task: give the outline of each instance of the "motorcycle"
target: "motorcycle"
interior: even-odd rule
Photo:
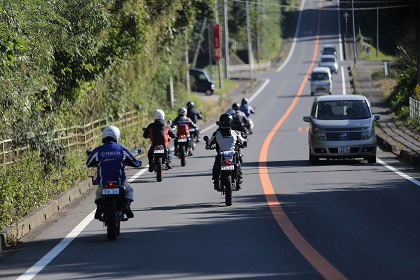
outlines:
[[[219,155],[220,157],[220,170],[219,185],[221,189],[222,193],[225,197],[225,206],[232,206],[232,192],[240,190],[241,181],[240,180],[240,157],[239,148],[238,144],[235,151],[220,151]],[[206,147],[211,150],[215,149],[215,145],[208,147],[208,136],[203,136],[206,143]]]
[[[179,135],[177,138],[177,149],[176,156],[180,158],[181,160],[181,166],[185,166],[186,164],[186,160],[188,156],[189,152],[188,153],[189,146],[189,142],[193,142],[188,136],[184,135]]]
[[[153,169],[156,173],[157,181],[161,182],[163,178],[164,171],[166,168],[167,151],[163,145],[157,145],[154,147],[153,154]]]
[[[199,142],[198,141],[198,129],[199,131],[198,127],[197,129],[193,127],[191,127],[190,129],[189,127],[189,132],[192,140],[191,142],[191,146],[192,150],[195,150],[195,143]]]
[[[103,197],[103,205],[102,203],[103,214],[100,219],[104,224],[105,227],[107,227],[107,240],[115,240],[120,233],[120,225],[121,221],[126,221],[129,219],[125,217],[123,211],[125,203],[125,191],[124,187],[118,185],[118,183],[114,181],[109,181],[105,183],[105,186],[98,186],[99,190]],[[92,149],[87,149],[85,153],[89,156],[92,152]],[[93,185],[98,185],[96,178],[92,178]]]

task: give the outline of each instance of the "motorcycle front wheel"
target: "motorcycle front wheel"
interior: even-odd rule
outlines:
[[[231,206],[232,204],[232,190],[231,185],[232,187],[232,182],[231,175],[228,173],[222,173],[221,180],[222,188],[224,191],[225,198],[225,202],[226,206]]]

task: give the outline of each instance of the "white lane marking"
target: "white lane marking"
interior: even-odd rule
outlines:
[[[301,5],[299,9],[299,13],[298,20],[296,28],[292,45],[291,49],[289,52],[288,56],[281,66],[275,71],[278,72],[282,70],[287,64],[291,58],[295,48],[299,31],[300,29],[302,14],[303,8],[305,1],[306,0],[302,0]]]
[[[95,210],[94,210],[83,220],[57,245],[50,251],[41,259],[31,267],[23,274],[16,280],[29,280],[36,276],[39,272],[43,269],[59,254],[73,241],[94,218],[94,214]]]
[[[343,95],[346,95],[346,84],[344,70],[344,68],[345,67],[341,66],[342,82]]]
[[[249,102],[252,102],[262,91],[267,85],[270,81],[270,79],[266,79],[262,86],[249,98]]]
[[[420,181],[417,180],[406,174],[391,166],[378,158],[377,157],[377,162],[379,163],[388,169],[392,171],[402,177],[408,180],[418,186],[420,186]]]
[[[337,9],[338,15],[338,21],[339,35],[339,39],[340,55],[340,60],[343,61],[344,61],[343,56],[342,40],[341,27],[340,9],[340,0],[338,0],[338,11]]]
[[[32,279],[43,269],[58,255],[75,239],[94,218],[94,214],[96,210],[95,208],[91,213],[74,228],[64,239],[43,257],[16,280],[28,280]],[[146,165],[144,169],[141,170],[134,175],[130,179],[126,180],[131,183],[139,177],[145,172],[146,172],[149,165]]]

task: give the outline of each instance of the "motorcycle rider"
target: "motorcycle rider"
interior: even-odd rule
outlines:
[[[189,156],[192,156],[192,138],[190,137],[189,128],[191,127],[196,129],[197,131],[197,127],[194,123],[190,118],[186,116],[187,114],[187,109],[181,107],[178,111],[178,115],[175,119],[172,124],[173,126],[177,126],[177,136],[185,135],[188,139],[188,148]],[[178,137],[177,139],[176,137],[174,147],[175,145],[175,152],[177,155],[178,149]]]
[[[176,136],[169,126],[164,122],[165,115],[164,111],[158,108],[153,114],[154,122],[149,124],[147,128],[144,130],[143,137],[146,138],[150,138],[151,142],[152,142],[150,148],[148,152],[149,168],[149,172],[153,172],[154,168],[154,163],[153,159],[154,151],[155,146],[160,145],[164,145],[166,152],[165,154],[166,158],[166,169],[172,169],[171,162],[172,156],[171,151],[168,147],[169,138],[175,139]]]
[[[232,129],[237,131],[240,132],[243,137],[246,137],[248,131],[247,130],[244,125],[242,121],[241,121],[242,119],[239,115],[239,118],[236,114],[236,111],[232,109],[229,109],[226,113],[231,115],[233,119],[232,125]]]
[[[120,130],[114,126],[109,126],[104,129],[102,142],[103,144],[93,150],[86,162],[87,167],[98,167],[97,173],[98,189],[96,193],[95,203],[97,207],[95,214],[95,219],[100,219],[104,211],[103,204],[102,187],[108,182],[112,181],[116,182],[125,189],[125,201],[123,210],[127,217],[133,219],[134,215],[130,208],[131,203],[133,200],[133,189],[127,181],[126,178],[124,169],[126,165],[134,167],[141,167],[141,162],[136,159],[126,148],[118,144],[120,137]]]
[[[255,113],[254,109],[250,106],[249,107],[248,100],[247,98],[242,98],[241,103],[240,110],[245,114],[248,119],[250,115],[251,114],[255,114]]]
[[[190,101],[187,104],[187,117],[191,119],[196,125],[197,121],[203,119],[202,113],[194,108],[194,102]],[[191,133],[192,138],[197,140],[195,141],[199,142],[200,141],[199,136],[199,132],[198,125],[194,133]]]
[[[220,164],[221,158],[220,151],[236,151],[238,147],[247,147],[247,140],[241,136],[239,132],[233,129],[232,130],[233,117],[231,114],[225,113],[220,116],[218,124],[219,128],[214,132],[212,136],[206,144],[206,149],[210,149],[211,145],[216,145],[217,154],[214,162],[212,174],[212,178],[214,185],[214,189],[221,192],[219,179],[221,168]],[[239,174],[238,177],[240,184],[242,180],[242,173],[238,164],[239,171],[238,169]]]
[[[233,116],[236,121],[236,122],[240,122],[242,125],[242,126],[246,128],[246,133],[252,134],[251,129],[250,131],[251,126],[249,120],[245,114],[245,113],[240,110],[240,105],[237,103],[233,103],[232,105],[232,109],[235,110],[235,115]]]

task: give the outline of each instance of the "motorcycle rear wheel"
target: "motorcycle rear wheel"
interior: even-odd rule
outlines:
[[[157,181],[160,182],[162,181],[163,174],[162,163],[162,158],[160,157],[158,158],[156,158],[155,161],[156,171]]]
[[[186,161],[185,148],[184,146],[180,146],[179,149],[179,154],[181,161],[181,166],[185,166],[186,165]]]
[[[225,202],[226,206],[231,206],[232,204],[232,182],[231,175],[226,173],[224,174],[222,174],[221,181],[225,196]]]
[[[107,239],[111,241],[116,239],[118,234],[117,232],[118,225],[117,227],[116,214],[116,203],[114,202],[109,202],[111,203],[107,203],[105,208],[106,210],[106,215],[107,235]]]

